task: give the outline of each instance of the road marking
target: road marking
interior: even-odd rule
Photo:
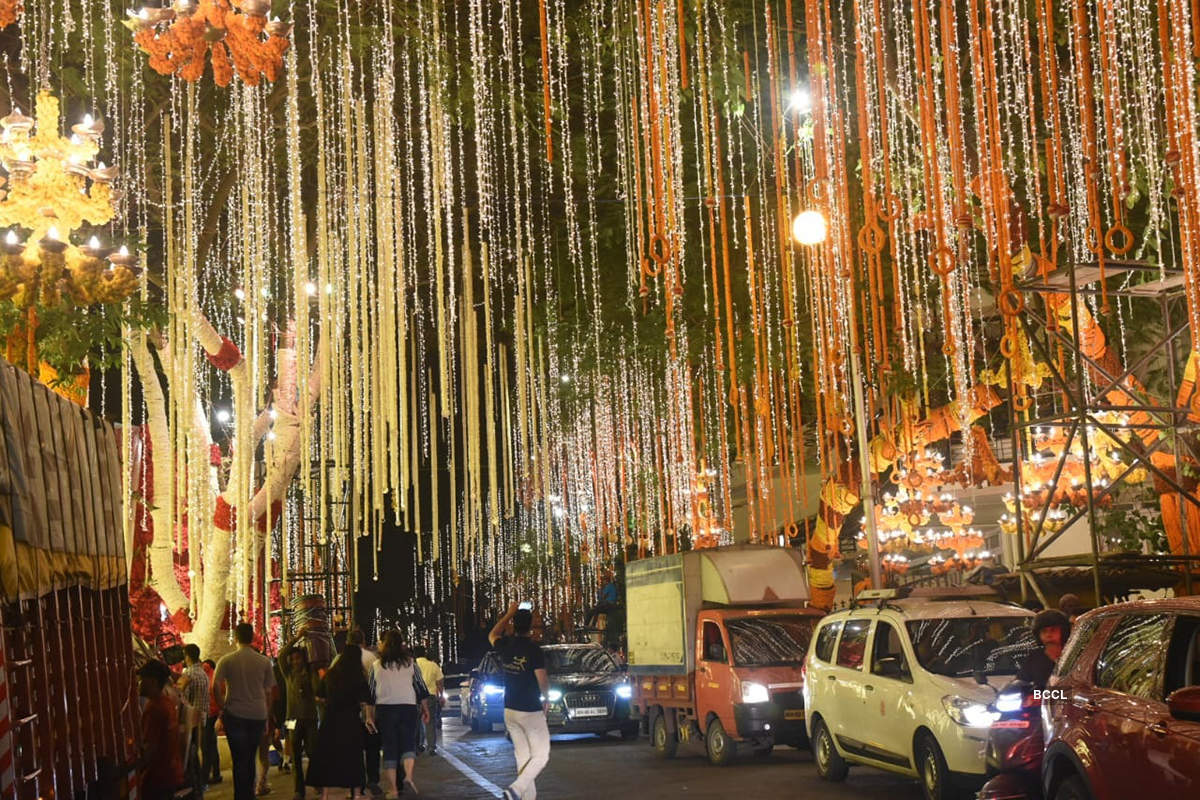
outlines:
[[[438,751],[440,755],[463,775],[492,796],[498,798],[503,798],[503,790],[499,787],[485,778],[464,762],[450,752],[448,745],[444,744]]]
[[[504,794],[502,788],[489,781],[451,752],[451,747],[459,745],[462,737],[467,729],[452,725],[445,730],[442,745],[437,752],[441,756],[464,776],[493,797],[502,798]]]

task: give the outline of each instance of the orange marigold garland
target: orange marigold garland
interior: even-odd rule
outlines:
[[[20,16],[23,10],[23,0],[0,0],[0,28],[5,28],[15,23]]]
[[[198,81],[204,74],[207,54],[210,50],[214,81],[219,87],[229,86],[235,72],[247,85],[256,86],[262,77],[271,82],[278,77],[284,53],[289,45],[290,24],[265,19],[271,5],[263,0],[181,0],[177,0],[172,8],[143,8],[137,12],[131,12],[126,24],[135,31],[134,41],[150,56],[149,65],[162,75],[175,74],[187,81]]]

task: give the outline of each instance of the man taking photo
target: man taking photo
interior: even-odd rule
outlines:
[[[533,620],[532,608],[527,604],[519,605],[513,602],[488,635],[504,672],[505,684],[505,724],[513,744],[518,774],[516,779],[504,792],[504,800],[522,800],[536,796],[535,779],[549,761],[550,738],[546,718],[547,704],[544,699],[550,689],[541,647],[530,638]],[[505,628],[511,620],[515,636],[504,635]]]

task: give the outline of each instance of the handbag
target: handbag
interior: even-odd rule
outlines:
[[[423,680],[420,669],[414,659],[413,666],[413,686],[416,697],[417,705],[420,705],[432,695],[426,686]]]

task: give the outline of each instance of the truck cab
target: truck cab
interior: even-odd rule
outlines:
[[[820,612],[807,609],[784,608],[748,610],[708,609],[700,611],[697,622],[696,717],[705,736],[727,737],[736,742],[746,742],[755,752],[766,753],[777,743],[799,747],[807,744],[804,719],[802,663]],[[721,724],[719,732],[713,725],[714,720]]]
[[[673,757],[680,742],[702,744],[712,764],[730,764],[741,748],[765,756],[778,744],[805,746],[802,663],[821,612],[806,607],[808,592],[798,551],[750,544],[656,557],[630,563],[626,569],[629,666],[634,692],[633,704],[660,756]]]

